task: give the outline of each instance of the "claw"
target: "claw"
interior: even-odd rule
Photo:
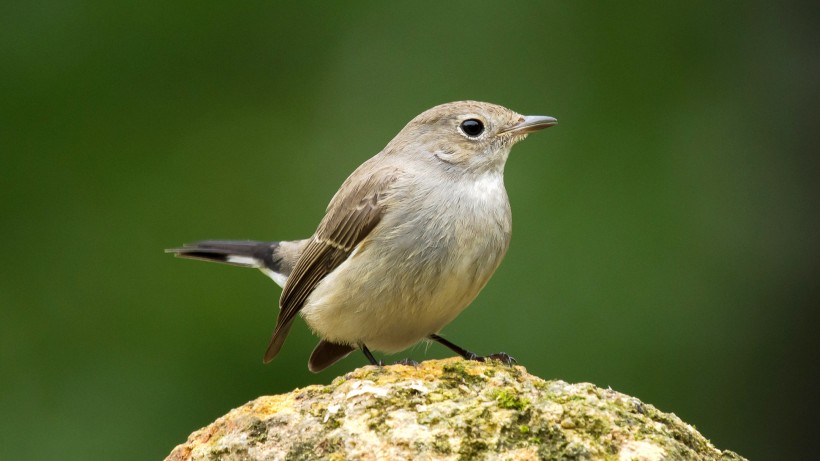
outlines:
[[[472,360],[482,362],[487,362],[488,360],[492,360],[499,361],[506,365],[511,366],[517,363],[517,360],[504,352],[500,352],[484,356],[478,356],[475,354],[471,354],[466,357],[467,360]]]
[[[515,358],[504,352],[498,352],[500,353],[496,353],[486,356],[485,358],[499,361],[506,365],[511,366],[517,363],[517,361]]]
[[[489,356],[479,356],[474,353],[456,345],[437,334],[430,334],[428,338],[441,344],[455,352],[465,359],[468,360],[472,360],[486,363],[487,359],[500,361],[505,364],[510,366],[518,362],[514,358],[503,352],[487,355]]]
[[[404,359],[394,362],[393,365],[400,365],[418,367],[419,363],[414,360],[408,358],[404,358]]]

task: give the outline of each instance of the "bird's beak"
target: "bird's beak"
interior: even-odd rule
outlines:
[[[528,133],[536,131],[556,125],[558,121],[554,118],[549,116],[524,116],[518,123],[500,131],[503,133],[507,132]]]

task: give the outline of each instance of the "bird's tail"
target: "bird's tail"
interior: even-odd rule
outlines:
[[[284,285],[291,268],[284,268],[282,263],[283,258],[279,250],[280,242],[237,241],[219,240],[208,240],[183,245],[179,248],[165,249],[166,253],[173,253],[176,257],[216,262],[243,267],[257,268],[273,279],[279,286]]]

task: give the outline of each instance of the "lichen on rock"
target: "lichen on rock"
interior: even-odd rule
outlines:
[[[527,373],[524,367],[453,359],[425,361],[417,367],[400,365],[382,367],[366,366],[340,377],[327,386],[311,386],[281,395],[261,397],[233,410],[210,425],[191,434],[188,441],[176,447],[166,460],[387,460],[539,460],[743,460],[734,452],[718,450],[690,425],[635,398],[587,383],[571,384],[561,381],[545,381]]]

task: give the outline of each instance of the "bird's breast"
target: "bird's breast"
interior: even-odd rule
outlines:
[[[412,274],[411,281],[425,284],[434,304],[449,304],[459,310],[466,306],[484,285],[500,263],[508,247],[511,229],[510,209],[501,173],[483,175],[470,181],[459,181],[448,184],[439,182],[430,187],[416,191],[413,197],[406,197],[407,203],[413,203],[404,214],[399,213],[389,218],[395,218],[395,222],[385,224],[383,237],[386,244],[379,246],[394,252],[393,258],[397,268]]]
[[[307,321],[322,337],[344,343],[365,343],[377,350],[390,351],[400,350],[440,329],[455,318],[475,297],[499,265],[507,249],[510,235],[510,212],[501,177],[482,179],[466,186],[461,184],[410,191],[411,195],[396,198],[401,206],[392,206],[371,234],[362,242],[353,255],[323,280],[310,297],[303,312]]]

